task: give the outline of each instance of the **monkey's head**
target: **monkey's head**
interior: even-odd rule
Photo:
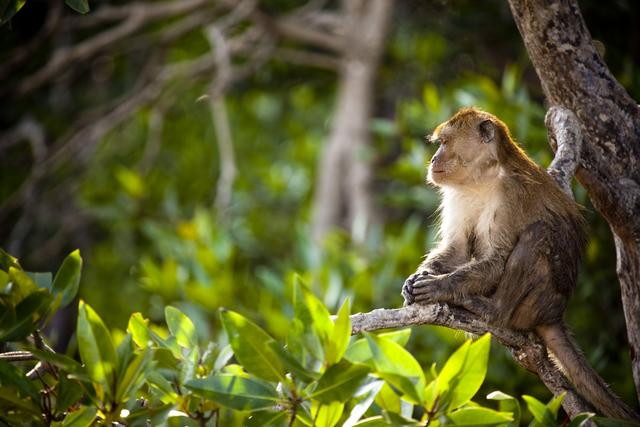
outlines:
[[[429,142],[440,145],[430,163],[428,173],[428,181],[437,186],[466,186],[476,184],[483,184],[496,178],[500,171],[501,146],[504,146],[506,140],[510,141],[507,128],[501,121],[491,114],[472,108],[467,108],[461,110],[447,121],[437,126],[432,135],[428,138]]]

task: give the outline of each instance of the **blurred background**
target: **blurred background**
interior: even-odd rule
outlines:
[[[505,1],[441,0],[353,0],[337,1],[235,0],[82,1],[30,0],[14,16],[5,9],[0,33],[0,246],[19,258],[28,271],[53,271],[69,251],[79,247],[85,262],[80,294],[116,332],[124,329],[130,313],[137,311],[161,321],[165,305],[174,304],[196,321],[201,340],[219,339],[218,307],[231,307],[262,324],[276,337],[285,336],[292,315],[290,282],[294,271],[302,275],[333,312],[350,295],[354,312],[401,305],[400,286],[434,244],[438,193],[424,183],[426,165],[435,148],[426,145],[423,137],[460,107],[474,105],[500,116],[530,155],[545,167],[552,158],[543,122],[546,109],[539,84]],[[635,400],[615,265],[615,251],[607,223],[594,211],[581,186],[574,189],[589,222],[589,242],[578,286],[566,318],[596,369],[628,403]],[[613,73],[635,99],[640,99],[640,3],[631,0],[579,1],[587,25]],[[546,390],[536,378],[519,368],[502,348],[494,345],[486,388],[547,398]],[[424,367],[443,360],[465,336],[442,328],[416,327],[409,348]],[[59,317],[47,334],[59,350],[74,351],[74,312]]]

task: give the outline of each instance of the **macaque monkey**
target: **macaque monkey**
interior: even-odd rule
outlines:
[[[617,398],[592,368],[569,336],[563,317],[569,296],[575,286],[582,252],[586,241],[583,221],[578,205],[565,194],[547,172],[533,162],[512,139],[506,125],[491,114],[471,108],[462,110],[436,128],[429,140],[440,146],[431,160],[428,171],[428,181],[438,187],[442,195],[441,211],[440,242],[403,286],[402,293],[406,305],[444,302],[464,308],[480,316],[493,325],[524,331],[535,331],[542,339],[580,394],[606,416],[628,419],[638,419],[638,415]]]

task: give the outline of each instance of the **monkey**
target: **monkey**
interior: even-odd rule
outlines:
[[[586,243],[586,227],[578,204],[562,191],[550,175],[533,161],[513,139],[507,126],[494,115],[474,108],[465,108],[437,127],[428,140],[439,146],[428,167],[427,181],[437,187],[441,193],[439,242],[402,286],[405,305],[442,302],[461,307],[481,317],[489,324],[521,331],[533,331],[537,333],[578,392],[599,411],[609,417],[637,420],[639,416],[613,393],[590,365],[571,337],[563,318],[569,297],[575,286],[582,254]]]

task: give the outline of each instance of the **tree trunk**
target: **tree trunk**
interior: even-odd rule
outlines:
[[[618,258],[617,271],[620,282],[634,379],[637,391],[640,392],[640,111],[636,103],[615,79],[594,47],[576,0],[508,0],[515,20],[550,105],[564,107],[574,112],[579,119],[584,137],[581,162],[576,176],[587,191],[595,207],[609,223],[614,235]]]
[[[332,227],[345,226],[356,240],[362,240],[374,218],[371,191],[371,178],[370,163],[366,156],[370,143],[369,125],[371,116],[375,78],[392,10],[392,0],[347,0],[343,5],[344,39],[337,102],[331,133],[320,159],[313,211],[312,231],[315,240],[320,241]]]

